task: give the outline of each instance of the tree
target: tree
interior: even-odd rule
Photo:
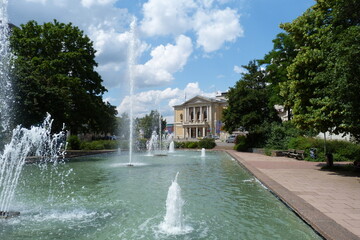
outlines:
[[[136,124],[138,132],[141,130],[144,134],[144,138],[149,139],[150,139],[153,131],[156,131],[157,134],[163,134],[166,126],[166,122],[157,110],[151,110],[150,114],[148,116],[147,114],[142,118],[137,118],[136,120]],[[161,129],[159,129],[159,119],[161,122]]]
[[[288,111],[288,121],[291,117],[291,113],[290,111],[293,104],[287,100],[287,94],[280,95],[280,85],[286,85],[289,80],[288,75],[287,68],[293,61],[297,54],[294,42],[290,36],[286,33],[279,33],[273,41],[273,49],[269,53],[264,56],[264,59],[258,61],[261,64],[266,64],[266,81],[270,83],[268,87],[270,88],[270,98],[269,100],[272,105],[278,104],[283,105],[286,111]]]
[[[357,0],[318,0],[316,4],[291,23],[283,24],[282,28],[287,31],[294,42],[298,52],[292,64],[287,68],[290,81],[286,85],[282,85],[282,91],[289,93],[287,98],[293,105],[294,124],[305,129],[311,128],[322,132],[331,131],[335,133],[350,133],[360,138],[360,99],[359,94],[360,88],[359,75],[360,71],[359,56],[360,41],[358,37],[360,33],[360,5]]]
[[[59,130],[64,123],[73,133],[93,131],[98,132],[113,131],[107,128],[109,122],[113,124],[116,112],[114,107],[102,101],[102,96],[106,90],[102,83],[101,76],[93,69],[97,66],[93,44],[83,32],[71,24],[58,23],[55,19],[54,22],[46,23],[39,25],[34,21],[30,21],[19,28],[14,28],[11,38],[11,46],[15,56],[14,81],[14,86],[17,123],[26,127],[40,123],[48,111],[55,120],[53,126],[53,130]]]
[[[243,73],[241,79],[228,91],[228,107],[224,111],[223,120],[225,124],[224,129],[231,132],[241,127],[250,132],[253,132],[260,128],[267,122],[280,121],[274,108],[269,101],[270,95],[268,84],[267,85],[265,71],[261,69],[259,64],[255,60],[249,62],[249,64],[241,67],[246,69],[248,73]]]

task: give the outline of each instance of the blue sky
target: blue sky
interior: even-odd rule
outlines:
[[[171,122],[173,113],[172,106],[180,103],[196,95],[213,96],[219,91],[225,91],[241,78],[241,65],[245,65],[251,60],[261,58],[272,49],[272,40],[281,31],[279,24],[293,20],[314,4],[315,0],[150,0],[9,0],[8,13],[10,22],[19,25],[33,19],[41,24],[56,19],[62,22],[71,22],[84,31],[94,43],[97,52],[96,59],[99,64],[97,70],[101,75],[108,90],[103,99],[118,107],[119,113],[128,111],[129,102],[128,63],[129,25],[135,15],[137,22],[136,47],[138,58],[134,70],[136,78],[134,113],[139,117],[156,108]]]

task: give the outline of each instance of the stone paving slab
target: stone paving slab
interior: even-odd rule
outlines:
[[[320,170],[324,163],[318,163],[302,161],[284,157],[272,157],[259,154],[238,152],[231,150],[225,150],[241,164],[247,168],[253,174],[266,186],[291,208],[326,239],[341,240],[360,239],[360,175],[352,175],[342,174]]]

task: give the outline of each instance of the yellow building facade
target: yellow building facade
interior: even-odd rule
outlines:
[[[202,96],[195,96],[195,97],[183,103],[183,104],[174,106],[174,137],[178,139],[182,139],[201,138],[207,136],[220,136],[221,131],[222,127],[222,121],[223,109],[227,107],[227,102],[224,96],[219,96],[215,98],[210,98]]]

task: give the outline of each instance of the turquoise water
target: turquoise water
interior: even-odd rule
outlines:
[[[0,239],[22,240],[31,239],[130,239],[255,239],[321,239],[318,235],[277,199],[229,156],[221,152],[206,152],[206,157],[201,159],[199,151],[178,151],[167,156],[153,157],[137,154],[133,156],[134,167],[127,167],[128,155],[110,154],[79,158],[53,168],[49,166],[45,169],[34,165],[25,165],[11,210],[21,211],[21,217],[0,220]],[[184,223],[189,231],[175,235],[163,233],[158,229],[166,213],[166,201],[168,190],[177,172],[179,172],[177,182],[181,188],[182,199],[186,201],[183,210]]]

